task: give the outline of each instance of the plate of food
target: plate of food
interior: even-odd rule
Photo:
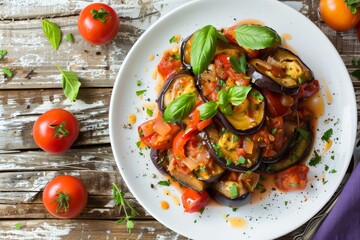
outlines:
[[[346,68],[338,53],[326,36],[308,19],[297,11],[278,1],[266,0],[223,1],[207,0],[190,2],[164,16],[155,23],[142,35],[129,52],[121,67],[116,79],[110,103],[110,138],[115,159],[122,177],[130,190],[139,202],[150,214],[167,227],[187,237],[194,239],[273,239],[286,234],[304,224],[322,208],[337,189],[346,171],[350,161],[355,139],[357,120],[355,94]]]

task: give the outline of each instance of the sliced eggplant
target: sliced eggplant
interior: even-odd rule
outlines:
[[[305,123],[301,121],[300,122],[298,117],[297,112],[294,112],[289,115],[285,116],[283,120],[283,127],[280,129],[276,129],[276,132],[272,134],[275,138],[281,138],[282,140],[277,144],[273,144],[273,150],[276,154],[271,156],[267,156],[264,153],[262,156],[261,162],[266,164],[273,163],[277,162],[284,158],[289,152],[297,141],[298,137],[300,133],[295,129],[304,127]]]
[[[309,82],[313,80],[313,75],[310,69],[304,64],[300,58],[290,51],[284,48],[278,47],[274,54],[268,57],[266,61],[259,59],[252,59],[249,61],[250,65],[249,65],[247,73],[253,80],[254,84],[263,89],[267,89],[272,91],[290,95],[296,94],[299,90],[301,84],[305,82]]]
[[[167,175],[168,173],[167,168],[168,170],[169,160],[168,150],[160,150],[154,149],[152,148],[150,152],[150,157],[154,165],[159,171],[161,173],[164,175]]]
[[[183,68],[186,69],[190,70],[192,69],[190,61],[191,45],[192,47],[193,34],[184,39],[181,45],[181,60]]]
[[[151,149],[150,155],[152,161],[155,166],[159,171],[161,173],[165,175],[169,175],[182,184],[195,190],[200,192],[205,190],[209,185],[207,182],[199,180],[195,174],[191,171],[185,167],[185,169],[176,163],[173,154],[172,149],[161,150]]]
[[[265,111],[265,101],[259,96],[262,96],[260,92],[256,89],[252,88],[244,102],[237,106],[232,106],[232,114],[226,115],[219,111],[216,116],[221,122],[225,128],[234,133],[240,135],[245,135],[254,133],[260,129],[263,125],[265,121],[266,116]]]
[[[223,168],[233,171],[240,172],[253,171],[257,169],[259,165],[261,152],[258,146],[253,142],[249,139],[239,136],[228,131],[220,131],[213,126],[209,126],[211,127],[207,127],[205,131],[200,133],[207,148],[209,152],[216,162]],[[249,148],[248,152],[243,152],[240,155],[239,152],[243,151],[244,141],[251,141],[253,146]]]
[[[251,193],[255,188],[259,180],[259,174],[252,172],[244,173],[240,173],[230,172],[221,178],[217,181],[213,183],[209,189],[209,192],[213,199],[222,204],[226,206],[234,208],[242,206],[250,202],[252,196]]]
[[[186,93],[194,93],[198,94],[197,87],[196,89],[195,82],[195,78],[188,71],[184,71],[180,73],[175,75],[166,82],[163,87],[157,100],[158,106],[159,106],[159,110],[163,113],[167,106],[176,98]]]
[[[312,147],[313,141],[313,134],[310,129],[309,125],[306,123],[303,128],[296,128],[296,131],[299,133],[296,140],[294,145],[291,148],[287,155],[279,161],[269,164],[261,163],[260,170],[268,173],[272,173],[279,172],[288,168],[303,161],[304,159],[309,153]]]
[[[197,133],[192,138],[188,140],[184,147],[184,151],[186,156],[185,158],[181,158],[182,163],[192,170],[194,174],[199,180],[207,182],[212,182],[219,178],[223,173],[225,169],[218,165],[209,152],[204,143],[202,138],[203,134]]]

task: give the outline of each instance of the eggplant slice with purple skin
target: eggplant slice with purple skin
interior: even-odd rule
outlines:
[[[179,73],[170,78],[164,85],[157,100],[158,107],[162,114],[163,114],[167,106],[176,98],[177,98],[183,94],[188,93],[194,93],[198,94],[198,91],[196,87],[196,81],[193,75],[189,74],[191,73],[187,71],[183,71]]]
[[[260,92],[256,89],[252,88],[244,102],[237,106],[232,106],[232,114],[228,115],[225,114],[220,111],[215,115],[220,121],[224,127],[235,134],[240,135],[246,135],[254,133],[260,129],[263,125],[265,121],[266,117],[265,108],[265,102]]]
[[[240,144],[239,138],[242,137],[227,131],[222,131],[211,125],[205,129],[205,131],[201,132],[200,135],[210,154],[213,158],[221,167],[231,171],[240,172],[254,171],[259,167],[260,161],[261,152],[257,144],[253,142],[252,153],[246,153],[244,157],[239,157],[237,152],[244,146]],[[242,141],[251,141],[250,139],[246,138]]]
[[[264,172],[269,173],[274,173],[282,171],[288,168],[301,162],[307,157],[309,153],[312,148],[313,142],[313,134],[310,128],[309,123],[305,123],[303,127],[296,128],[296,131],[300,134],[298,134],[294,144],[289,151],[281,160],[274,163],[267,164],[265,163],[261,163],[259,169]]]
[[[212,184],[208,191],[211,197],[218,202],[224,205],[232,208],[236,208],[245,205],[250,201],[252,196],[251,192],[253,192],[257,185],[260,177],[258,173],[251,172],[245,173],[239,173],[229,172],[226,174],[217,181]]]
[[[267,89],[276,92],[285,94],[290,95],[296,94],[299,90],[301,84],[306,82],[310,82],[314,80],[313,74],[309,67],[297,56],[289,50],[281,47],[278,47],[276,51],[272,55],[268,56],[266,60],[258,59],[251,59],[249,62],[249,66],[247,70],[247,75],[253,79],[253,83],[260,88]]]
[[[183,185],[191,188],[199,192],[203,191],[207,189],[209,185],[209,183],[202,181],[197,178],[193,172],[185,173],[181,169],[180,171],[175,163],[174,165],[174,158],[171,149],[161,150],[151,149],[151,159],[155,167],[164,175],[168,175],[172,177]]]

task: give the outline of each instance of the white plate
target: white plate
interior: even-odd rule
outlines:
[[[110,104],[110,138],[115,159],[123,179],[133,194],[144,208],[159,221],[171,229],[187,237],[194,239],[272,239],[286,234],[300,226],[316,214],[329,199],[335,191],[346,171],[350,160],[355,139],[357,118],[355,95],[349,75],[338,53],[326,36],[309,20],[300,13],[278,1],[266,0],[208,0],[191,2],[173,11],[156,22],[140,37],[127,56],[117,76]],[[149,97],[155,103],[156,95],[155,89],[156,81],[152,79],[152,73],[160,59],[164,50],[172,47],[168,40],[175,34],[180,34],[184,38],[203,26],[211,24],[218,28],[231,26],[237,22],[246,19],[256,19],[277,31],[280,35],[289,34],[292,39],[286,41],[313,71],[316,78],[320,80],[321,90],[325,102],[327,101],[326,92],[333,94],[333,102],[325,105],[325,114],[318,120],[319,124],[314,148],[321,154],[325,145],[320,139],[324,132],[330,128],[334,130],[332,147],[322,158],[322,162],[315,167],[310,167],[308,186],[305,191],[284,194],[272,190],[270,197],[257,203],[242,207],[235,212],[226,207],[212,205],[206,208],[203,214],[185,214],[180,206],[169,196],[164,195],[164,190],[169,189],[172,196],[181,196],[175,188],[159,186],[157,182],[161,180],[161,176],[150,161],[149,150],[140,155],[135,143],[138,141],[137,126],[147,119],[145,112],[136,113],[136,108],[140,109]],[[241,218],[246,223],[239,228],[229,226],[226,217],[227,216]],[[128,116],[135,112],[138,120],[131,130],[122,127],[128,123]],[[170,208],[166,211],[161,209],[160,204],[163,200],[169,202]],[[135,92],[142,89],[148,90],[141,101]],[[148,57],[155,54],[155,59],[151,62]],[[143,84],[139,87],[136,83],[140,79]],[[329,173],[331,169],[336,169],[336,173]],[[329,167],[326,172],[325,165]],[[157,177],[153,178],[154,173]],[[151,188],[152,183],[155,187]]]

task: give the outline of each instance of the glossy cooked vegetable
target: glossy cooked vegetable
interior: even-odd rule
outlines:
[[[281,172],[304,161],[312,146],[314,134],[309,120],[313,114],[302,104],[319,90],[319,83],[314,78],[311,70],[300,58],[290,51],[280,46],[281,39],[273,29],[256,25],[239,25],[219,31],[208,24],[181,42],[180,57],[175,58],[170,50],[165,52],[157,68],[160,74],[165,80],[158,98],[159,116],[140,125],[138,129],[141,141],[151,148],[151,161],[161,173],[169,176],[189,188],[183,196],[183,205],[186,212],[195,212],[204,207],[208,201],[208,192],[213,199],[224,205],[231,207],[238,207],[250,201],[262,173],[270,173]],[[270,40],[253,43],[239,35],[260,31]],[[307,171],[303,171],[296,179],[301,179],[302,188]],[[256,46],[257,49],[246,48],[241,45]],[[279,180],[279,186],[285,180]],[[279,173],[278,179],[282,177]]]

